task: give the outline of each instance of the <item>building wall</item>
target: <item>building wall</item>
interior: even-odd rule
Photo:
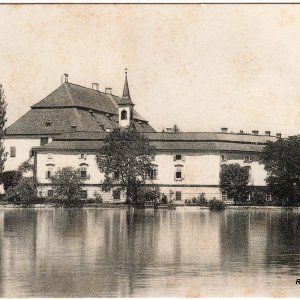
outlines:
[[[222,161],[220,154],[216,153],[169,153],[157,155],[154,162],[158,170],[156,179],[147,181],[148,184],[158,185],[161,193],[163,193],[171,200],[176,201],[176,192],[180,192],[180,198],[182,203],[186,200],[191,200],[203,193],[208,200],[215,198],[220,200],[222,197],[219,187],[219,175],[222,164],[227,164],[238,163],[243,166],[249,166],[251,176],[250,185],[265,186],[266,173],[262,165],[257,161],[257,157],[251,156],[251,163],[244,162],[244,154],[228,156],[226,162]],[[57,169],[69,166],[75,168],[79,168],[83,165],[87,167],[88,174],[88,178],[85,182],[84,188],[88,193],[88,198],[94,198],[96,194],[100,194],[104,201],[114,201],[112,192],[104,194],[101,190],[101,183],[104,179],[104,175],[100,173],[96,163],[96,155],[93,153],[81,153],[85,154],[84,159],[80,153],[69,152],[63,153],[51,153],[37,152],[37,177],[40,184],[40,196],[46,196],[49,189],[52,189],[50,185],[50,180],[46,178],[46,173],[49,167],[53,174]],[[182,171],[182,180],[175,179],[175,172],[179,166]],[[181,154],[181,159],[174,159],[175,154]],[[126,196],[122,195],[123,201]]]
[[[5,137],[4,141],[4,145],[6,150],[8,153],[7,160],[5,164],[5,171],[16,170],[22,163],[30,158],[30,151],[32,147],[36,147],[40,145],[40,139],[32,138],[13,138]],[[10,148],[12,147],[16,147],[16,155],[15,157],[11,157]]]

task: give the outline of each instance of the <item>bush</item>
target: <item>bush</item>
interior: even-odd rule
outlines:
[[[99,192],[94,192],[94,202],[97,203],[103,203],[103,199],[101,195],[102,194],[97,193]]]
[[[167,204],[168,202],[167,196],[164,194],[162,194],[161,201],[162,204]]]
[[[220,211],[224,210],[226,206],[224,202],[220,200],[218,200],[214,198],[214,199],[209,201],[208,203],[210,211],[211,210],[215,210]]]
[[[200,197],[197,198],[197,205],[202,206],[206,206],[208,205],[208,201],[206,200],[205,195],[206,194],[202,193],[201,192]]]

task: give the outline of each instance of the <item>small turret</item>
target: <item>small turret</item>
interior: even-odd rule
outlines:
[[[130,126],[133,120],[133,108],[134,104],[131,99],[129,89],[127,75],[127,69],[125,69],[125,80],[122,98],[119,104],[119,127],[122,128],[126,128]]]

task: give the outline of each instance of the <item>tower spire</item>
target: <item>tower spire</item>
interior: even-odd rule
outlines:
[[[125,68],[125,81],[123,90],[123,94],[121,99],[120,104],[125,105],[134,105],[131,99],[129,89],[127,74],[127,68]]]

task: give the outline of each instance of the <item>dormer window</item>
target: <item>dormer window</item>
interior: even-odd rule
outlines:
[[[244,157],[244,162],[246,163],[250,163],[251,161],[251,157],[248,155]]]
[[[127,111],[126,110],[122,110],[121,113],[121,120],[126,120],[127,118]]]
[[[227,161],[227,155],[221,155],[221,161],[223,162]]]
[[[50,121],[46,121],[45,124],[46,127],[50,127],[52,124],[52,122]]]

